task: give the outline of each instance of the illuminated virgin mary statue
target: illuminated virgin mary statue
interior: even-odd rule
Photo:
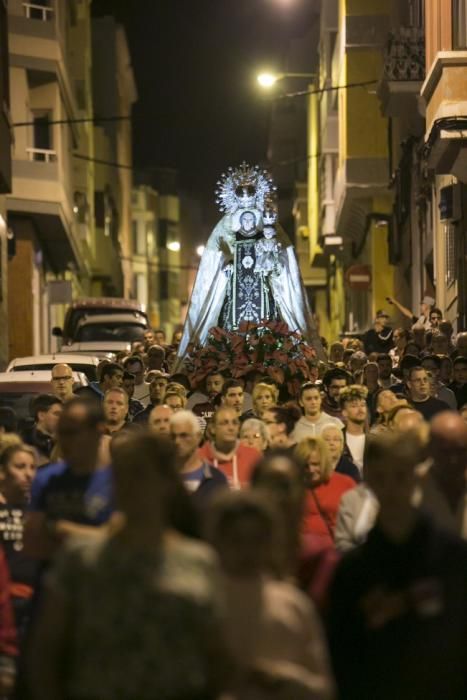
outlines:
[[[189,343],[203,345],[211,328],[217,326],[235,332],[244,321],[254,325],[263,321],[283,320],[291,330],[300,332],[306,341],[315,348],[318,357],[322,356],[322,346],[313,322],[293,245],[277,222],[277,213],[273,203],[275,188],[269,174],[258,167],[243,163],[237,169],[230,168],[217,184],[216,201],[224,215],[211,233],[202,256],[193,289],[178,353],[179,363],[184,359]]]

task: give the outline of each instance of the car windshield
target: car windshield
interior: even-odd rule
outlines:
[[[132,341],[137,340],[142,337],[145,330],[143,325],[136,323],[124,323],[118,322],[114,323],[108,322],[104,325],[93,324],[85,325],[78,329],[76,337],[76,342],[127,341]]]
[[[97,381],[97,370],[94,364],[83,364],[72,362],[70,365],[74,371],[84,373],[89,381]],[[57,361],[50,363],[46,363],[21,365],[17,365],[11,370],[15,372],[22,371],[45,370],[51,369],[61,361],[57,359]]]
[[[92,316],[102,314],[119,314],[129,312],[136,314],[138,319],[145,320],[146,318],[144,314],[138,311],[133,311],[133,309],[127,309],[119,307],[111,308],[113,307],[104,306],[88,307],[86,307],[73,309],[70,314],[69,319],[67,319],[64,331],[65,336],[75,339],[78,325],[81,320],[86,316]]]

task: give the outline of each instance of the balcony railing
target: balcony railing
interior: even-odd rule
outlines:
[[[43,21],[49,21],[52,19],[53,11],[53,7],[41,5],[30,3],[25,2],[23,5],[25,15],[27,19],[31,19]]]
[[[43,162],[49,163],[56,162],[57,158],[56,151],[51,149],[29,148],[26,149],[30,161]]]
[[[425,49],[424,34],[422,29],[418,27],[402,27],[396,32],[391,33],[389,39],[386,50],[384,68],[384,76],[387,81],[423,81],[425,76]]]

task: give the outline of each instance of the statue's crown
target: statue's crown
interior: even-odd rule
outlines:
[[[217,182],[216,197],[216,202],[222,212],[227,212],[231,213],[240,208],[254,207],[261,211],[263,210],[265,201],[268,196],[271,197],[276,189],[270,176],[266,170],[262,170],[257,166],[251,166],[244,161],[239,167],[235,168],[229,167],[227,173],[223,173],[220,180]]]

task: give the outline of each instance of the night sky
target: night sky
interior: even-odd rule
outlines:
[[[220,173],[230,165],[236,165],[244,159],[250,162],[265,162],[271,99],[261,94],[254,80],[258,67],[268,67],[285,70],[289,40],[304,35],[316,18],[317,0],[130,0],[93,0],[94,15],[113,14],[126,28],[139,97],[133,111],[134,161],[136,167],[161,166],[173,167],[179,169],[181,186],[201,199],[206,208],[212,200],[216,181]]]

